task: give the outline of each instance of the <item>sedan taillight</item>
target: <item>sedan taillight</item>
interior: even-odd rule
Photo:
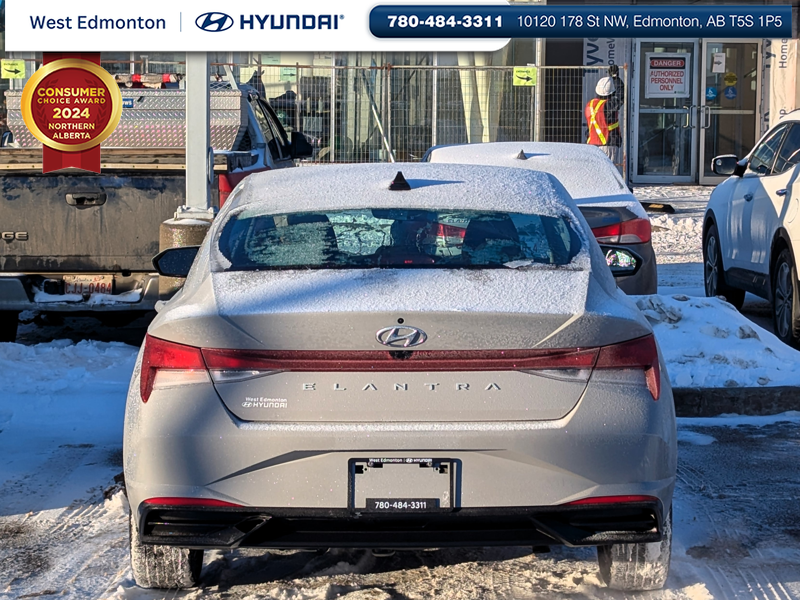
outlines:
[[[660,370],[658,354],[654,334],[612,345],[601,347],[595,369],[644,369],[647,386],[654,400],[658,400],[660,396]]]
[[[651,241],[651,225],[649,219],[631,219],[633,220],[624,221],[610,225],[595,228],[591,230],[599,243],[618,244],[630,244],[645,243]]]
[[[147,335],[145,342],[140,381],[140,389],[142,400],[146,403],[154,389],[165,387],[175,387],[187,384],[208,382],[209,378],[200,348],[198,348],[167,341]]]
[[[655,401],[660,397],[660,372],[655,337],[651,335],[603,347],[517,350],[413,351],[400,357],[390,351],[288,351],[197,348],[146,336],[140,385],[142,400],[146,403],[154,389],[210,382],[209,371],[215,383],[233,382],[284,371],[305,372],[330,372],[341,371],[364,372],[429,371],[575,371],[590,374],[592,369],[644,369],[648,389]]]

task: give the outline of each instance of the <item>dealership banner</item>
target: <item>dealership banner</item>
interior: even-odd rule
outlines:
[[[82,0],[75,2],[24,2],[13,0],[6,7],[6,51],[129,51],[133,48],[167,51],[378,51],[393,50],[442,51],[491,51],[505,47],[510,38],[621,38],[652,37],[657,39],[709,37],[742,38],[792,38],[792,7],[787,5],[749,6],[648,5],[644,6],[590,6],[510,5],[502,0],[434,4],[385,2],[376,5],[375,0],[305,0],[293,3],[265,2],[261,0],[243,0],[233,3],[198,2],[194,0],[142,0],[112,3],[105,0]]]
[[[784,116],[797,108],[797,67],[798,39],[773,39],[771,43],[771,52],[769,74],[770,102],[769,111],[771,127]]]
[[[690,94],[690,66],[691,53],[646,53],[645,88],[645,98],[688,98]]]

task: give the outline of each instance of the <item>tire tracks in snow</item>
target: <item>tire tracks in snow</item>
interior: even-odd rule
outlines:
[[[0,598],[37,597],[55,595],[71,598],[95,599],[119,579],[120,566],[127,561],[127,538],[124,525],[127,519],[127,503],[121,494],[108,501],[103,498],[102,482],[107,482],[119,467],[108,460],[118,449],[87,444],[58,446],[33,472],[5,482],[0,488]]]
[[[796,580],[800,567],[800,551],[796,542],[787,548],[776,542],[782,531],[774,531],[763,521],[763,515],[773,506],[784,502],[785,491],[765,477],[773,472],[774,461],[792,460],[792,456],[774,454],[777,448],[785,449],[782,439],[789,430],[775,427],[772,435],[759,435],[748,438],[748,432],[717,428],[713,432],[718,441],[712,446],[699,447],[688,444],[679,444],[678,487],[676,494],[686,514],[693,514],[698,529],[707,533],[703,542],[685,549],[687,556],[674,556],[674,569],[681,572],[682,579],[691,578],[704,582],[712,597],[727,600],[800,600],[800,593],[786,585]],[[741,460],[729,460],[733,442]],[[786,486],[793,485],[789,476],[785,481]],[[788,437],[797,438],[796,434],[788,433]]]

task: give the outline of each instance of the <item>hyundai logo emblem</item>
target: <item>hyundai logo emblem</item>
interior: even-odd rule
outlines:
[[[197,27],[208,32],[221,32],[230,29],[234,23],[234,19],[230,16],[224,13],[218,12],[208,12],[197,17],[196,22]]]
[[[377,341],[385,346],[406,348],[419,345],[423,343],[427,340],[427,336],[424,331],[413,327],[401,326],[395,326],[382,329],[377,332],[376,337]]]

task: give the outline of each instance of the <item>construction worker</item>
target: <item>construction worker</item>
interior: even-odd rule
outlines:
[[[619,77],[602,77],[598,82],[595,89],[596,97],[587,103],[584,113],[589,128],[588,144],[598,146],[611,160],[616,166],[621,167],[622,159],[620,149],[622,138],[619,128],[619,109],[623,106],[622,89],[618,90],[614,80]]]

